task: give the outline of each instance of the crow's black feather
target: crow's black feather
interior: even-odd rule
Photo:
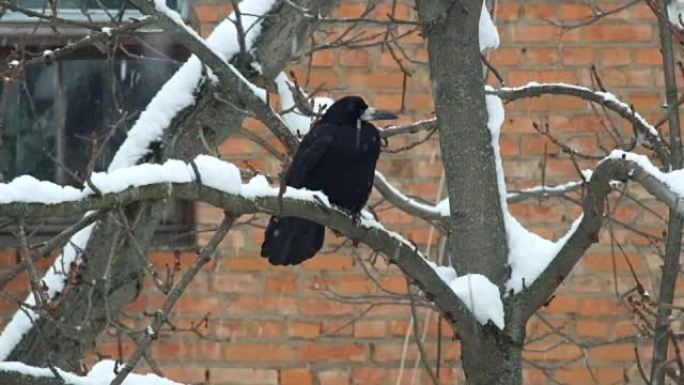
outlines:
[[[377,128],[360,118],[373,119],[373,115],[385,119],[395,117],[391,113],[369,109],[361,97],[345,97],[333,104],[303,139],[296,153],[286,177],[285,183],[289,186],[324,192],[330,202],[356,216],[367,202],[373,183],[375,167],[380,151],[380,136]],[[261,255],[275,265],[286,265],[297,264],[314,256],[322,247],[324,239],[324,226],[308,220],[292,217],[272,217],[265,232],[265,240],[262,246]]]

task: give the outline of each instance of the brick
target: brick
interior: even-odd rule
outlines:
[[[268,260],[259,256],[250,256],[249,257],[243,256],[229,258],[225,260],[225,265],[224,269],[231,271],[253,271],[272,270],[276,270],[277,268],[269,264]]]
[[[622,66],[632,64],[631,54],[633,50],[626,48],[601,48],[599,51],[599,59],[602,66]]]
[[[533,346],[527,346],[524,348],[523,355],[524,359],[535,360],[546,360],[550,361],[567,360],[574,358],[581,357],[582,353],[581,349],[575,345],[568,344],[558,345],[552,345],[536,344]]]
[[[592,359],[604,361],[627,361],[631,362],[635,360],[634,348],[633,344],[622,343],[620,344],[612,344],[595,347],[589,350],[589,354]]]
[[[344,66],[351,67],[367,67],[371,64],[371,60],[367,50],[353,49],[351,50],[340,50],[340,64]]]
[[[544,308],[544,312],[555,313],[574,313],[578,311],[579,307],[579,301],[576,296],[561,295],[559,294],[554,297],[550,302],[548,306]]]
[[[386,334],[386,321],[377,320],[379,321],[371,320],[361,320],[354,323],[354,338],[383,338]]]
[[[347,255],[337,254],[327,254],[317,257],[319,258],[313,258],[306,261],[301,265],[304,268],[310,270],[346,270],[352,268],[354,263],[352,257]]]
[[[312,56],[312,60],[311,65],[317,67],[333,67],[335,64],[335,50],[319,50],[314,52]]]
[[[339,370],[330,370],[322,371],[317,373],[318,381],[319,385],[348,385],[350,380],[349,376],[349,372],[344,370]]]
[[[296,351],[295,347],[287,345],[259,344],[235,343],[231,343],[224,346],[223,359],[227,361],[244,362],[277,362],[294,361],[296,356]]]
[[[349,72],[345,77],[345,83],[351,87],[357,87],[366,89],[371,88],[376,88],[385,90],[388,89],[401,89],[403,82],[403,73],[399,72],[394,72],[380,71],[371,73],[363,72]]]
[[[535,20],[542,19],[546,19],[550,18],[554,16],[554,5],[550,4],[530,4],[528,3],[523,5],[523,12],[525,17],[529,19]]]
[[[556,33],[556,27],[549,24],[533,25],[528,25],[522,24],[520,25],[514,25],[512,29],[512,41],[515,43],[538,42],[545,42],[553,39]]]
[[[318,343],[306,344],[299,346],[298,351],[300,360],[309,362],[332,361],[362,361],[365,357],[365,350],[363,346],[358,344],[348,344],[338,345],[340,344],[324,343]]]
[[[591,375],[587,367],[570,367],[568,368],[561,368],[554,371],[553,374],[558,381],[563,383],[577,385],[592,383],[594,380]]]
[[[636,50],[636,64],[652,65],[656,66],[657,65],[661,65],[662,61],[662,56],[661,52],[659,48],[654,47],[652,48],[640,48]]]
[[[559,19],[567,21],[576,21],[588,18],[592,16],[591,8],[584,4],[559,4],[556,13]]]
[[[183,365],[182,367],[174,366],[164,366],[163,369],[164,377],[168,378],[174,381],[187,384],[195,384],[204,382],[208,373],[210,373],[206,368],[194,365]]]
[[[623,42],[646,41],[650,40],[653,36],[653,29],[650,25],[644,24],[607,24],[597,23],[581,28],[582,34],[584,38],[590,41],[613,42]]]
[[[220,348],[221,350],[221,344],[217,342],[205,341],[207,342],[196,342],[184,341],[180,342],[170,341],[164,341],[152,345],[153,357],[160,360],[187,359],[219,360],[221,357]]]
[[[16,249],[0,249],[0,267],[12,267],[16,265],[20,260],[19,251]]]
[[[583,337],[605,337],[608,335],[611,325],[611,323],[598,320],[588,320],[580,319],[575,322],[575,329],[578,336]]]
[[[521,59],[520,49],[516,48],[501,47],[493,51],[490,58],[491,63],[496,66],[509,66],[514,65],[519,63]]]
[[[524,65],[554,65],[560,61],[560,56],[559,49],[554,47],[550,48],[542,47],[530,47],[523,50],[523,61]]]
[[[308,316],[338,316],[350,314],[354,311],[354,305],[341,303],[333,300],[328,300],[312,298],[308,298],[306,299],[301,299],[297,301],[300,314]]]
[[[562,51],[562,63],[565,65],[589,65],[594,63],[595,57],[595,52],[594,48],[588,47],[563,47],[561,53]]]
[[[352,371],[351,377],[353,385],[382,384],[387,377],[387,370],[383,368],[369,367],[354,367]]]
[[[344,2],[339,5],[336,10],[340,17],[353,18],[361,16],[365,12],[366,8],[363,4],[356,3],[352,3]]]
[[[284,369],[280,371],[280,385],[313,385],[313,376],[310,370],[304,369]]]
[[[197,4],[194,8],[195,13],[197,20],[201,23],[214,23],[220,20],[228,15],[232,13],[232,5],[228,4]]]
[[[297,290],[297,277],[294,275],[278,275],[274,276],[267,276],[265,282],[266,286],[266,290],[273,293],[291,293]]]
[[[214,275],[213,285],[213,289],[219,292],[234,293],[251,293],[260,291],[262,286],[260,280],[252,274],[248,273],[222,273]]]
[[[276,370],[266,369],[234,368],[211,368],[211,378],[220,381],[226,379],[230,379],[230,384],[241,385],[278,385],[278,373]]]
[[[288,326],[288,336],[292,338],[314,338],[320,336],[321,332],[321,324],[318,322],[303,322],[291,321]]]
[[[373,291],[374,285],[366,276],[348,276],[340,280],[337,286],[338,290],[342,293],[349,294],[367,294]]]
[[[579,301],[579,306],[580,314],[588,317],[592,316],[611,315],[618,315],[626,310],[619,306],[616,299],[583,299]]]
[[[232,339],[237,337],[276,338],[284,336],[285,326],[284,322],[280,321],[256,320],[247,321],[231,320],[225,320],[216,327],[216,334],[223,337],[228,337]]]
[[[244,295],[231,300],[230,301],[226,311],[231,314],[239,315],[260,313],[265,314],[285,314],[290,315],[296,313],[297,303],[294,299],[280,296],[275,297],[251,296]]]

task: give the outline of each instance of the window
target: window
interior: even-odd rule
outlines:
[[[142,15],[132,4],[127,1],[117,0],[58,0],[56,4],[57,16],[60,18],[96,22],[108,22],[112,20],[123,20],[142,17]],[[27,9],[47,15],[52,15],[52,11],[50,3],[44,0],[17,0],[16,5],[21,8]],[[38,18],[33,17],[16,10],[9,10],[2,17],[3,21],[29,21],[36,22]],[[188,0],[167,0],[167,5],[171,8],[179,12],[183,17],[187,19],[189,14],[189,4]]]
[[[51,64],[32,66],[11,82],[0,85],[0,181],[8,181],[19,175],[26,174],[61,184],[80,186],[90,170],[97,171],[105,170],[116,150],[125,138],[126,132],[159,89],[187,57],[186,53],[166,35],[158,32],[147,32],[141,37],[126,38],[114,49],[107,47],[105,56],[97,47],[90,47]],[[176,201],[168,205],[162,224],[155,235],[152,246],[180,248],[192,246],[194,242],[194,216],[192,203]],[[7,25],[21,19],[15,12],[0,18],[0,55],[4,62],[24,52],[42,52],[62,45],[45,35],[19,36]],[[73,17],[88,18],[106,9],[127,12],[120,0],[61,0],[59,16],[69,13]],[[57,218],[30,225],[38,240],[50,237],[78,218]],[[0,245],[12,245],[17,243],[11,233],[15,229],[9,226],[0,230]],[[42,9],[46,7],[44,0],[19,0],[17,4],[25,8]],[[22,23],[42,23],[24,17]],[[17,44],[17,38],[23,39],[21,44]]]

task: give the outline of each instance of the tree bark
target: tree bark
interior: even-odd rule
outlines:
[[[484,275],[501,289],[508,278],[507,263],[508,251],[491,134],[487,127],[487,115],[481,57],[479,46],[479,22],[482,4],[481,0],[452,1],[418,0],[417,4],[422,33],[427,39],[433,96],[440,135],[441,152],[445,169],[451,211],[450,222],[449,251],[452,264],[459,275],[475,273]],[[506,330],[502,331],[491,325],[483,326],[473,320],[457,322],[457,329],[462,341],[463,365],[467,383],[472,385],[511,384],[516,385],[522,382],[521,357],[525,321],[511,323],[508,318]]]
[[[661,385],[665,383],[665,368],[667,364],[669,340],[671,331],[670,326],[671,305],[673,303],[677,280],[680,270],[680,260],[682,248],[682,233],[684,221],[674,210],[670,209],[665,250],[665,254],[658,297],[658,308],[655,327],[653,355],[651,369],[651,383],[655,385]],[[679,170],[683,166],[677,83],[676,77],[671,26],[669,22],[667,0],[658,0],[660,15],[658,14],[661,49],[665,79],[665,90],[667,103],[671,153],[671,170]]]
[[[84,282],[93,282],[93,285],[77,285],[60,296],[55,312],[58,323],[44,317],[35,322],[34,327],[20,340],[8,359],[38,366],[52,365],[68,371],[79,372],[84,353],[94,345],[96,337],[108,326],[108,316],[115,315],[119,309],[134,300],[140,292],[144,274],[143,263],[134,244],[121,230],[117,220],[113,217],[101,222],[94,230],[84,254],[83,274]],[[219,143],[238,129],[245,117],[239,110],[218,102],[213,96],[215,92],[219,92],[236,106],[242,106],[237,98],[231,98],[229,92],[222,92],[208,85],[201,88],[196,103],[179,113],[165,133],[162,146],[166,151],[155,160],[160,161],[170,157],[189,159],[199,153],[206,152],[198,134],[198,125],[210,128],[213,143]],[[257,59],[265,69],[262,81],[269,81],[289,63],[295,53],[289,48],[305,44],[307,34],[316,23],[315,19],[304,17],[301,11],[281,1],[270,11],[278,16],[267,18],[255,47]],[[165,201],[138,203],[125,211],[138,242],[144,246],[148,244],[158,224]],[[319,10],[313,14],[325,14],[337,2],[329,0],[309,0],[299,2],[299,6]],[[240,68],[251,81],[256,75],[252,69]],[[109,264],[111,269],[108,282],[102,279]],[[0,384],[9,380],[0,372]],[[289,47],[285,51],[274,47]],[[112,254],[111,247],[117,247]]]
[[[501,287],[507,278],[507,245],[497,180],[495,158],[491,142],[491,135],[486,125],[487,121],[484,84],[479,46],[479,21],[482,3],[478,0],[456,2],[448,0],[437,1],[417,0],[421,28],[427,40],[433,96],[440,133],[441,151],[445,168],[451,211],[450,226],[451,232],[449,249],[452,263],[459,274],[478,273],[487,276],[491,282]]]
[[[477,325],[472,331],[465,333],[462,342],[462,365],[468,385],[522,385],[522,349],[524,341],[524,326],[522,332],[514,333],[518,335],[514,339],[509,333],[500,331],[493,326],[483,327]]]

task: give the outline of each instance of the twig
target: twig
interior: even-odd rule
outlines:
[[[174,286],[161,309],[156,312],[154,321],[146,330],[144,337],[140,341],[138,347],[128,360],[121,370],[112,381],[109,385],[121,385],[128,374],[130,374],[137,363],[141,358],[150,344],[157,338],[157,334],[166,321],[173,307],[197,273],[206,263],[210,261],[217,248],[234,223],[235,219],[232,215],[226,213],[221,225],[190,268],[186,272],[178,283]]]

